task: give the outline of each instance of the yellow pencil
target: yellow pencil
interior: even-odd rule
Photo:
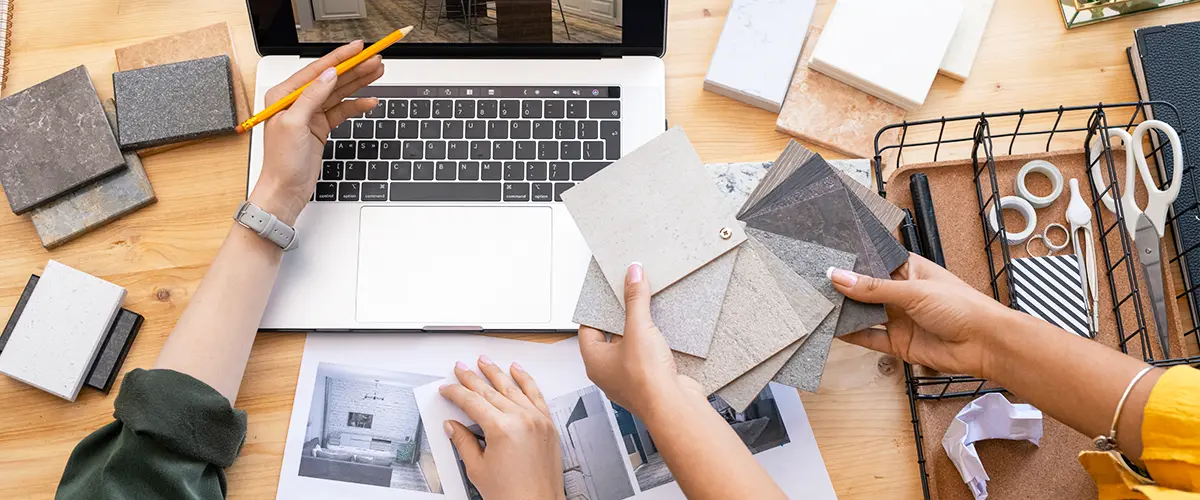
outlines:
[[[377,54],[409,33],[413,29],[412,25],[404,28],[397,30],[348,59],[335,66],[337,74],[341,75]],[[237,126],[235,130],[239,134],[250,130],[256,125],[265,121],[294,103],[301,94],[312,82],[302,86],[248,119]]]

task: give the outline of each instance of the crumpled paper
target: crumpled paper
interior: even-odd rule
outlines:
[[[992,439],[1026,440],[1038,445],[1043,433],[1042,412],[1031,405],[1010,403],[1001,393],[990,393],[976,399],[964,407],[954,418],[942,440],[943,447],[976,500],[984,500],[988,497],[987,482],[990,478],[985,471],[974,444],[978,441]]]

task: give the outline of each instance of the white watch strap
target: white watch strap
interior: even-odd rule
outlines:
[[[233,219],[243,226],[254,231],[260,236],[274,243],[285,251],[295,248],[298,240],[296,230],[276,217],[250,202],[245,200],[239,207]]]

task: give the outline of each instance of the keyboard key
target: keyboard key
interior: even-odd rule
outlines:
[[[481,165],[480,179],[486,181],[495,181],[502,180],[503,176],[503,170],[502,163],[497,161],[484,161]]]
[[[371,140],[358,141],[357,158],[369,160],[372,159],[378,159],[379,141]]]
[[[315,195],[315,201],[335,201],[337,198],[337,182],[318,182],[316,186]]]
[[[406,181],[411,180],[412,172],[412,162],[406,161],[394,161],[390,163],[390,178],[394,181]]]
[[[538,120],[533,123],[533,128],[532,135],[534,139],[554,139],[553,121],[545,120]]]
[[[361,201],[388,201],[388,182],[364,182],[361,187]]]
[[[561,182],[559,183],[554,183],[554,201],[558,202],[562,202],[561,196],[563,192],[574,186],[575,183]]]
[[[508,139],[508,122],[503,120],[492,120],[488,122],[488,133],[487,138],[492,139]]]
[[[425,146],[425,154],[424,152],[425,159],[434,160],[441,160],[446,159],[446,149],[447,143],[444,141],[426,141]]]
[[[547,100],[544,105],[544,114],[545,118],[565,118],[565,101],[559,100]]]
[[[471,100],[456,100],[454,106],[454,118],[474,118],[475,114],[475,101]]]
[[[569,162],[549,162],[549,180],[556,181],[565,181],[570,180],[569,169]]]
[[[382,99],[378,99],[376,106],[367,112],[366,115],[367,118],[382,118],[386,117],[386,109],[387,105],[386,100]]]
[[[486,141],[470,141],[470,151],[469,158],[475,160],[486,160],[491,159],[491,150],[492,146],[490,142]]]
[[[375,138],[380,139],[392,139],[396,138],[397,126],[397,122],[393,120],[384,119],[375,121]]]
[[[572,162],[571,168],[573,181],[582,181],[599,171],[610,164],[609,162]]]
[[[441,138],[441,125],[439,120],[422,120],[420,123],[420,138],[425,139],[437,139]]]
[[[520,117],[520,101],[514,100],[503,100],[499,102],[499,117],[507,119],[516,119]]]
[[[442,122],[442,137],[446,139],[462,139],[464,134],[464,122],[459,120],[447,120]]]
[[[438,99],[433,101],[432,113],[432,117],[437,118],[453,118],[453,100]]]
[[[431,101],[427,100],[415,100],[415,99],[410,102],[410,118],[430,118],[431,114]]]
[[[514,145],[513,141],[494,141],[492,144],[492,158],[498,160],[509,160],[513,159]]]
[[[589,117],[607,119],[620,118],[620,101],[616,100],[594,100],[589,102]]]
[[[433,180],[435,175],[435,163],[430,161],[419,161],[413,163],[413,171],[412,180],[417,181],[426,181]]]
[[[457,170],[457,166],[456,162],[450,161],[441,161],[436,162],[435,171],[435,180],[442,181],[452,181],[456,179]]]
[[[468,120],[465,124],[464,138],[471,139],[484,139],[487,135],[487,126],[485,121],[481,120]]]
[[[604,151],[605,145],[604,141],[586,141],[584,144],[584,160],[603,160],[605,155]]]
[[[369,139],[373,138],[373,122],[366,120],[353,120],[353,138],[358,139]]]
[[[330,140],[326,140],[323,146],[323,150],[322,159],[334,159],[334,141]]]
[[[524,162],[504,162],[504,180],[509,181],[519,181],[524,179]]]
[[[558,159],[559,148],[557,143],[553,141],[539,141],[537,144],[538,152],[537,157],[541,160],[554,160]]]
[[[351,140],[342,140],[336,141],[335,148],[335,159],[354,159],[356,155],[356,149],[357,147],[355,141]]]
[[[536,118],[541,118],[542,114],[542,100],[524,100],[522,103],[522,117],[527,119]]]
[[[419,184],[406,182],[393,182],[390,186],[390,192],[389,199],[394,202],[403,201],[428,201],[490,202],[501,201],[501,182],[456,182]]]
[[[389,164],[385,161],[372,161],[368,163],[367,172],[367,179],[374,181],[384,181],[388,180],[389,174]]]
[[[344,179],[351,181],[361,181],[366,179],[366,173],[367,163],[364,161],[347,161],[345,164]]]
[[[535,161],[526,163],[526,180],[535,181],[545,181],[548,177],[548,166],[546,162],[541,162]]]
[[[465,161],[459,162],[458,169],[458,180],[463,181],[474,181],[479,180],[480,170],[480,166],[479,162],[473,161]]]
[[[357,182],[340,182],[338,185],[338,201],[359,201],[359,196],[360,184]]]
[[[477,104],[477,112],[478,118],[498,118],[498,101],[494,100],[480,100]]]
[[[602,121],[600,124],[600,130],[601,138],[605,140],[605,158],[609,160],[615,160],[620,158],[621,149],[620,134],[620,121]]]
[[[531,160],[537,158],[537,142],[533,141],[516,141],[515,155],[515,159],[522,160]]]
[[[531,122],[527,120],[516,120],[511,122],[511,127],[510,138],[515,139],[529,139],[532,137],[531,126]]]
[[[408,118],[408,100],[404,99],[389,99],[387,103],[387,118]]]
[[[454,160],[459,160],[468,159],[469,141],[450,141],[448,144],[447,159]]]
[[[336,139],[349,139],[352,135],[352,120],[346,120],[330,131],[330,137]]]
[[[418,160],[423,158],[423,145],[422,141],[416,140],[407,140],[403,142],[402,158],[408,160]]]
[[[555,122],[555,139],[575,139],[576,135],[576,126],[574,121],[561,120]]]
[[[572,100],[567,102],[567,118],[587,118],[587,101],[581,100]]]
[[[342,180],[343,176],[343,161],[324,161],[322,164],[322,171],[321,178],[324,180]]]
[[[565,160],[577,160],[582,159],[582,143],[578,141],[560,141],[560,159]]]
[[[397,159],[401,159],[402,141],[381,141],[380,147],[379,158],[384,160]]]
[[[578,139],[599,139],[599,125],[597,121],[579,121],[578,126],[579,132]]]
[[[397,138],[402,139],[415,139],[419,137],[420,122],[415,120],[398,121]]]
[[[530,184],[521,182],[523,183],[504,183],[503,201],[529,201],[530,189]]]
[[[532,189],[531,200],[537,202],[548,202],[553,200],[553,188],[551,183],[542,183],[532,183]]]

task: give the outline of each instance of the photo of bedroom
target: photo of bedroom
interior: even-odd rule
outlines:
[[[343,43],[359,39],[371,44],[397,29],[410,25],[415,28],[399,43],[544,43],[619,44],[622,40],[621,20],[623,0],[293,0],[298,40],[307,43]]]
[[[305,477],[440,494],[442,489],[412,388],[436,381],[437,377],[393,371],[354,367],[329,363],[319,363],[308,419],[298,474]]]

